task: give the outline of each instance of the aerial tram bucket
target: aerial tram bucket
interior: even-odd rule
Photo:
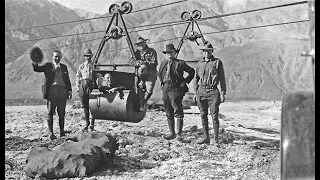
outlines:
[[[123,2],[120,6],[116,4],[112,4],[109,8],[109,13],[113,15],[111,20],[107,28],[105,35],[100,44],[94,58],[93,80],[97,83],[91,93],[89,100],[89,107],[92,114],[96,119],[138,123],[144,118],[147,109],[146,105],[143,111],[139,110],[141,100],[144,96],[144,90],[138,86],[138,69],[137,60],[134,54],[133,46],[129,35],[123,19],[122,14],[129,14],[132,10],[132,4],[129,2]],[[105,43],[111,39],[117,40],[123,37],[125,35],[133,59],[127,64],[99,64],[98,59]],[[115,83],[125,87],[124,91],[113,93],[101,92],[98,87],[101,79],[97,78],[98,73],[103,76],[108,73],[112,76]],[[122,29],[118,24],[119,18],[122,23],[123,27]],[[115,20],[115,26],[111,27],[111,23]]]

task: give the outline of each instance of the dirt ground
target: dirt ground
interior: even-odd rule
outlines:
[[[96,131],[110,132],[121,143],[111,167],[107,168],[102,167],[100,171],[83,178],[63,178],[67,179],[85,179],[90,180],[101,179],[152,179],[203,180],[207,179],[246,180],[271,180],[280,179],[280,127],[281,101],[244,101],[242,102],[226,102],[220,105],[220,137],[221,147],[217,148],[213,144],[207,145],[199,145],[194,143],[201,138],[202,127],[198,108],[195,106],[185,107],[185,113],[183,133],[185,139],[191,140],[191,143],[182,143],[175,140],[165,140],[162,136],[169,132],[165,114],[160,106],[153,106],[148,111],[144,119],[138,123],[131,123],[115,121],[96,120]],[[5,179],[31,179],[24,174],[23,169],[30,146],[46,146],[50,148],[62,143],[66,139],[60,138],[53,141],[47,139],[46,106],[5,106]],[[68,137],[72,137],[79,133],[85,124],[81,109],[73,109],[71,105],[67,105],[65,128]],[[54,132],[59,136],[58,117],[54,118]],[[212,126],[212,120],[209,125],[211,132]],[[35,179],[45,179],[40,176]],[[211,139],[214,133],[210,132]]]

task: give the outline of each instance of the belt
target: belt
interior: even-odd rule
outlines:
[[[80,81],[93,82],[93,80],[89,79],[81,79]]]
[[[199,85],[203,88],[208,89],[217,89],[217,86],[215,85]]]
[[[168,84],[169,85],[176,84],[171,80],[167,81],[166,81],[162,84]]]
[[[62,88],[66,88],[66,86],[64,85],[53,84],[51,87]]]

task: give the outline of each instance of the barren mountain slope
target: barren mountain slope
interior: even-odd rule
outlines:
[[[64,22],[68,21],[82,19],[74,11],[69,9],[64,6],[49,0],[6,0],[5,3],[5,41],[9,42],[25,40],[34,39],[44,37],[49,37],[61,35],[62,33],[70,30],[78,24],[79,22],[63,24],[56,25],[43,27],[25,29],[20,28],[28,27],[37,26],[45,24],[51,24],[59,22]],[[27,41],[29,42],[14,43],[10,43],[5,45],[5,51],[6,57],[13,56],[17,54],[22,54],[35,43],[38,41]],[[5,58],[5,64],[14,60],[19,57],[14,57],[10,58]],[[11,29],[20,29],[22,30],[8,31]]]
[[[307,49],[308,43],[305,39],[306,37],[307,22],[246,30],[225,32],[226,33],[207,34],[213,32],[231,30],[240,28],[307,19],[307,4],[273,9],[214,19],[198,22],[205,38],[220,49],[215,53],[225,64],[228,93],[228,98],[232,99],[251,98],[280,99],[285,92],[293,89],[310,87],[309,69],[306,58],[300,57],[300,53]],[[131,41],[135,42],[139,35],[149,39],[150,46],[157,50],[159,64],[164,58],[162,51],[167,43],[174,43],[176,47],[188,24],[170,26],[163,28],[134,32],[142,28],[133,28],[137,26],[176,21],[180,21],[180,16],[183,11],[191,12],[196,9],[200,9],[204,17],[237,12],[289,3],[295,1],[240,1],[200,1],[189,1],[139,12],[134,11],[174,1],[167,1],[163,2],[135,0],[133,4],[133,12],[123,17],[129,32]],[[80,24],[65,34],[72,34],[101,31],[97,33],[69,36],[64,38],[54,39],[50,42],[62,50],[64,58],[62,62],[68,65],[73,82],[76,69],[84,60],[81,54],[84,48],[89,47],[95,52],[99,45],[111,18],[103,18]],[[21,64],[30,66],[31,61],[27,55],[19,58],[16,63],[6,66],[6,82],[11,84],[22,83],[38,84],[42,79],[32,71],[30,67],[25,67],[25,72],[20,72]],[[127,63],[131,55],[125,37],[117,41],[113,40],[106,42],[99,59],[99,63]],[[187,61],[192,61],[200,57],[200,52],[195,42],[185,41],[178,57]],[[157,81],[155,93],[159,92],[159,85]],[[152,97],[158,99],[161,94],[156,93]],[[172,38],[178,38],[169,41],[162,41]],[[50,55],[50,50],[43,53]],[[189,92],[193,93],[192,84]],[[194,68],[196,63],[190,63]],[[38,42],[40,47],[42,42]]]

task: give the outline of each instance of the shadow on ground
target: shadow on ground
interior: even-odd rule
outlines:
[[[280,134],[280,132],[268,129],[258,128],[246,128],[249,129],[257,131],[264,133],[271,134]]]
[[[59,138],[55,140],[52,141],[48,139],[44,139],[36,138],[31,140],[29,139],[25,139],[18,136],[13,136],[11,137],[6,137],[5,140],[5,151],[16,151],[27,150],[31,147],[34,146],[41,147],[45,147],[52,148],[65,142],[65,138]]]

